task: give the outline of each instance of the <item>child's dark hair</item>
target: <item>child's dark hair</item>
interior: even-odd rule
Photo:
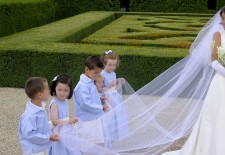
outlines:
[[[85,61],[85,67],[86,67],[91,70],[92,70],[96,67],[101,69],[105,67],[104,66],[103,63],[99,57],[95,56],[92,56],[88,57]]]
[[[222,14],[225,13],[225,6],[223,6],[220,11],[220,15],[222,18]]]
[[[66,98],[69,99],[72,97],[73,93],[73,85],[72,81],[68,75],[66,74],[61,74],[57,76],[52,80],[50,93],[52,97],[53,96],[56,96],[56,87],[58,83],[68,84],[67,85],[69,86],[70,90],[69,96]]]
[[[43,92],[45,88],[44,83],[47,83],[47,80],[45,78],[39,77],[32,77],[28,79],[25,84],[25,91],[27,95],[30,99],[34,99],[37,93],[42,92]]]
[[[115,60],[117,60],[117,66],[119,66],[120,60],[119,59],[119,55],[115,52],[111,50],[108,51],[103,53],[101,57],[103,64],[106,65],[108,59]]]

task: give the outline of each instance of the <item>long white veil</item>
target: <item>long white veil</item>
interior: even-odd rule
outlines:
[[[78,123],[76,127],[69,125],[59,126],[58,133],[63,144],[72,151],[78,150],[85,154],[94,154],[98,155],[109,154],[135,155],[142,154],[148,154],[155,155],[163,153],[175,141],[189,134],[197,120],[210,84],[215,72],[211,67],[211,45],[213,33],[222,29],[220,22],[221,21],[219,11],[203,28],[199,33],[194,42],[190,48],[190,55],[178,62],[156,78],[136,92],[134,92],[131,86],[127,83],[122,85],[119,80],[117,87],[117,95],[113,97],[112,94],[106,92],[106,96],[110,99],[120,98],[121,103],[113,108],[98,120],[90,125],[83,125]],[[82,132],[84,132],[98,135],[99,139],[91,138]],[[81,130],[81,135],[76,133]]]

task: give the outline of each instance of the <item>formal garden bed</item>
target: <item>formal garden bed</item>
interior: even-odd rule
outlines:
[[[52,22],[79,14],[90,11],[120,11],[120,0],[57,0],[0,0],[0,37],[15,33],[26,30],[30,28],[36,27],[47,24]],[[213,13],[224,5],[225,0],[216,0],[213,2],[214,8],[209,8],[208,5],[212,3],[211,0],[166,0],[168,1],[162,0],[131,0],[130,7],[131,12],[159,12],[198,13]]]
[[[0,86],[5,87],[23,87],[26,79],[31,76],[43,76],[49,79],[49,80],[57,74],[64,72],[69,74],[73,79],[75,84],[78,80],[80,75],[83,71],[83,62],[86,57],[92,55],[98,55],[107,50],[111,49],[119,53],[121,57],[121,64],[117,72],[119,77],[125,77],[136,90],[146,84],[179,60],[188,55],[189,51],[188,49],[198,32],[205,23],[212,15],[210,14],[187,14],[165,13],[134,13],[106,12],[100,11],[98,12],[88,12],[42,26],[8,36],[0,38]]]

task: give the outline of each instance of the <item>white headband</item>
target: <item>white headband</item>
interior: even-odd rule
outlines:
[[[107,51],[105,53],[107,56],[108,54],[114,52],[111,50]]]
[[[51,81],[56,81],[59,75],[55,76],[53,80]]]

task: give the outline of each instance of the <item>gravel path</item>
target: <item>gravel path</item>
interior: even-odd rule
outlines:
[[[20,148],[18,136],[17,132],[18,128],[18,124],[20,116],[23,112],[25,108],[26,102],[28,99],[24,91],[24,89],[10,88],[0,88],[0,106],[1,104],[0,113],[0,119],[1,117],[0,126],[0,155],[20,155],[22,154]],[[181,139],[181,140],[175,143],[169,150],[179,149],[182,144],[184,143],[185,139]],[[72,114],[73,107],[72,100],[70,100],[70,113]]]
[[[24,89],[12,88],[0,88],[0,106],[1,104],[0,113],[0,119],[1,117],[0,126],[0,155],[20,155],[22,154],[19,143],[18,132],[18,125],[19,119],[22,113],[24,112],[25,108],[26,102],[28,99],[24,91]],[[72,113],[73,107],[72,100],[70,102],[71,115]],[[49,103],[49,102],[51,98],[50,97],[48,102],[45,103]]]

